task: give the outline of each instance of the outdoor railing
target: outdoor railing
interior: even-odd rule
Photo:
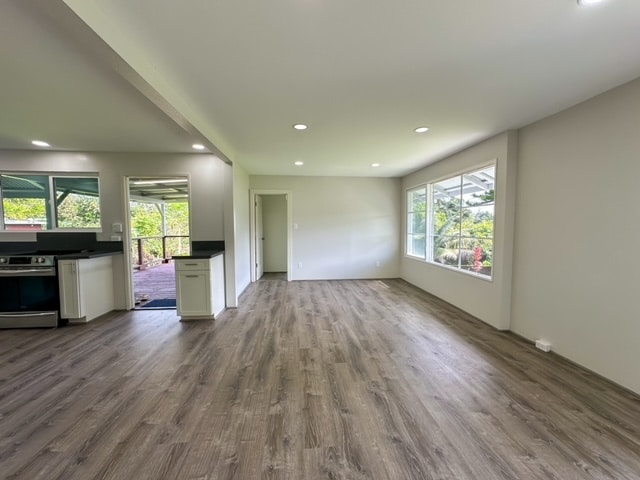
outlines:
[[[133,238],[131,248],[132,256],[132,260],[134,267],[141,270],[162,263],[166,263],[173,255],[189,255],[190,251],[190,243],[188,235],[166,235],[164,236],[154,236]]]

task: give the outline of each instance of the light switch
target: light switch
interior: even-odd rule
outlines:
[[[122,233],[123,231],[123,227],[122,223],[113,223],[112,226],[112,232],[115,233]]]

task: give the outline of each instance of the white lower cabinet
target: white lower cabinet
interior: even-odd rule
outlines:
[[[223,254],[207,259],[175,259],[176,281],[177,313],[182,319],[213,318],[224,310],[225,306],[224,273],[224,265]]]
[[[60,302],[60,316],[64,319],[68,319],[70,323],[85,323],[114,309],[113,276],[112,256],[99,257],[87,259],[59,260],[58,267]]]
[[[177,304],[178,314],[181,316],[213,315],[210,298],[210,277],[209,272],[187,271],[177,272]]]

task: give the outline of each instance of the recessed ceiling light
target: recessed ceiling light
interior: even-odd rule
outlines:
[[[418,127],[413,130],[417,133],[424,133],[428,131],[429,129],[430,128],[426,127],[422,126],[424,127]]]
[[[36,146],[43,147],[50,147],[50,144],[46,142],[38,140],[33,140],[31,143]]]
[[[295,160],[294,165],[299,166],[305,165],[304,164],[304,162],[302,161],[296,161]]]
[[[577,3],[580,5],[584,6],[591,5],[599,3],[600,3],[604,0],[577,0]]]
[[[193,144],[192,147],[193,149],[198,150],[204,150],[205,148],[205,146],[201,144]]]
[[[300,123],[292,125],[294,126],[292,127],[297,130],[305,130],[309,127],[305,124]]]
[[[371,167],[375,167],[374,168],[381,166],[380,165],[379,163],[373,163],[372,162]]]

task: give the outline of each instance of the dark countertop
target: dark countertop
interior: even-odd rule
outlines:
[[[90,251],[66,254],[56,255],[57,260],[70,260],[85,259],[89,259],[107,256],[111,256],[123,254],[123,252],[119,251],[103,251],[98,250],[94,251]]]
[[[176,255],[172,256],[172,259],[177,260],[200,259],[208,259],[223,254],[225,250],[195,250],[189,255]]]
[[[48,251],[44,252],[32,251],[20,252],[20,251],[5,253],[0,253],[0,255],[5,255],[10,256],[15,255],[44,256],[53,255],[56,259],[63,260],[88,259],[109,256],[122,255],[123,251],[103,250],[80,250],[78,251]]]

